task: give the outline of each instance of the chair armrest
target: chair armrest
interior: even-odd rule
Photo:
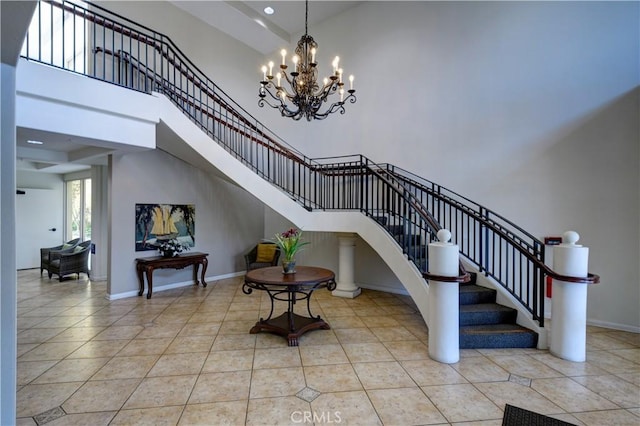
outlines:
[[[41,255],[44,257],[45,256],[51,251],[61,250],[63,247],[63,245],[59,245],[57,246],[45,248],[40,248]]]
[[[53,250],[49,251],[48,255],[49,257],[49,262],[60,258],[62,256],[61,255],[70,253],[73,254],[74,248],[67,248],[69,249],[59,250]]]
[[[60,270],[64,269],[68,265],[81,264],[83,259],[88,256],[89,249],[87,248],[77,252],[73,252],[74,249],[70,249],[70,251],[62,251],[56,252],[60,259]]]

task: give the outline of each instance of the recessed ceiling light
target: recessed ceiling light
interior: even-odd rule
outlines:
[[[274,14],[275,10],[272,7],[268,6],[264,8],[264,12],[265,14],[270,15]]]
[[[43,142],[34,140],[27,140],[27,143],[37,145],[43,145]]]

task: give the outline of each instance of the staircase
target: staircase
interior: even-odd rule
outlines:
[[[459,339],[461,349],[482,348],[536,348],[538,340],[538,333],[516,324],[518,312],[516,310],[496,303],[496,290],[481,286],[476,284],[477,274],[471,273],[471,280],[467,283],[460,285],[459,326],[460,324]]]
[[[461,349],[484,348],[537,348],[538,334],[534,331],[516,324],[517,310],[496,303],[497,290],[477,285],[477,273],[470,272],[470,282],[460,284],[459,291],[459,340]],[[409,258],[423,271],[428,271],[427,246],[421,240],[421,235],[408,235],[402,225],[388,225],[387,217],[376,217],[375,220],[383,226],[405,250]]]
[[[92,5],[91,10],[66,0],[41,0],[38,6],[62,11],[92,32],[81,36],[93,42],[85,60],[95,65],[76,69],[76,62],[60,64],[38,50],[43,48],[41,22],[28,32],[23,56],[37,62],[62,68],[123,87],[150,94],[181,114],[173,126],[163,123],[172,129],[195,129],[198,135],[183,139],[196,154],[221,159],[223,153],[238,161],[221,161],[215,165],[224,176],[231,176],[239,164],[252,173],[254,195],[262,190],[273,191],[278,200],[296,201],[296,209],[287,209],[287,217],[313,214],[319,225],[314,230],[370,234],[378,252],[385,261],[403,265],[395,271],[424,314],[428,292],[423,273],[428,271],[427,246],[433,241],[438,230],[444,228],[449,230],[463,257],[509,297],[519,311],[496,304],[496,291],[476,285],[474,276],[471,283],[460,285],[460,348],[519,347],[535,347],[539,335],[516,324],[517,314],[521,315],[521,324],[529,320],[531,328],[544,331],[544,283],[546,277],[584,283],[596,283],[599,277],[564,277],[549,269],[545,262],[545,244],[536,237],[495,212],[442,186],[393,165],[377,163],[361,155],[312,159],[294,149],[239,105],[201,71],[168,37],[112,13],[98,5]],[[345,220],[349,228],[332,229],[335,221],[319,215],[331,212],[358,215],[357,220]],[[64,52],[66,30],[59,32],[64,35],[55,40]],[[76,34],[69,34],[66,41],[75,39]],[[203,141],[203,132],[211,139]],[[247,186],[247,179],[237,179]],[[383,234],[379,225],[389,234]]]

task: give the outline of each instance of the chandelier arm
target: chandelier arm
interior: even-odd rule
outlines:
[[[280,97],[272,93],[271,87],[270,88],[268,84],[267,85],[263,85],[260,89],[260,94],[258,95],[262,98],[266,97],[266,93],[267,94],[272,98],[276,100],[280,100]],[[275,86],[272,86],[274,88],[275,90]],[[284,91],[285,93],[286,95],[286,91]]]
[[[267,97],[266,99],[266,95],[260,95],[260,97],[258,101],[258,106],[263,107],[264,107],[265,104],[272,108],[280,108],[280,105],[272,103]],[[280,101],[279,99],[274,97],[269,93],[274,99]],[[281,102],[278,103],[281,104]]]
[[[269,100],[264,98],[260,98],[258,101],[258,106],[263,107],[266,105],[272,108],[281,108],[279,107],[281,106],[272,104]]]
[[[269,94],[272,98],[280,100],[281,98],[281,94],[279,97],[278,92],[281,92],[285,94],[285,97],[291,101],[295,98],[296,94],[288,92],[284,86],[279,87],[274,85],[273,82],[269,82],[265,85],[263,85],[264,90]],[[276,90],[276,94],[273,93],[272,90]]]
[[[349,95],[344,99],[345,104],[348,101],[352,104],[356,103],[357,99],[355,95],[354,96],[355,91],[352,92],[350,91]]]
[[[293,87],[294,82],[296,77],[290,78],[287,72],[283,70],[282,73],[283,76],[285,80],[289,85]]]

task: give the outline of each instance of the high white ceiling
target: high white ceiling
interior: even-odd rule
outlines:
[[[278,1],[219,1],[194,1],[172,0],[171,3],[234,38],[244,43],[265,55],[296,42],[299,35],[304,32],[305,18],[305,2],[300,0]],[[71,138],[67,136],[33,131],[19,128],[17,132],[17,169],[54,173],[68,173],[88,168],[92,165],[106,164],[106,155],[115,150],[101,145],[100,141]],[[316,0],[309,2],[308,21],[308,30],[312,35],[314,25],[339,14],[363,2],[359,1],[334,1]],[[28,144],[26,140],[38,140],[47,142],[43,145]],[[272,15],[267,15],[264,10],[269,5],[276,12]]]
[[[305,20],[305,2],[300,0],[278,1],[180,1],[171,1],[174,5],[264,54],[270,53],[298,40],[293,39],[296,35],[304,32]],[[318,0],[309,2],[308,23],[308,31],[312,34],[314,25],[339,14],[361,2],[362,1],[332,1]],[[267,15],[264,10],[268,5],[276,12],[271,15]]]

